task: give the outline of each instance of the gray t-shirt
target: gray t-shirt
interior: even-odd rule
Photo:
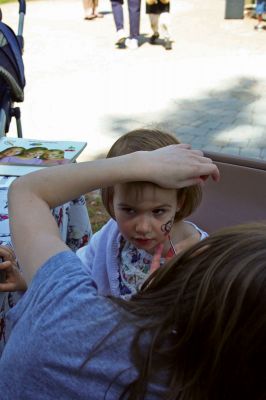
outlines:
[[[119,324],[124,311],[120,309],[108,299],[97,295],[95,287],[89,275],[76,255],[70,251],[65,251],[54,256],[43,265],[37,273],[30,287],[18,304],[8,314],[7,320],[11,328],[11,333],[0,362],[0,395],[2,400],[46,400],[50,399],[63,400],[117,400],[126,386],[136,378],[136,371],[132,365],[129,353],[131,338],[135,331],[134,323],[127,323]],[[157,399],[162,398],[162,387],[155,385],[151,385],[146,399]]]

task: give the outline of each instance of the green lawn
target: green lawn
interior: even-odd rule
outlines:
[[[16,1],[18,0],[0,0],[0,7],[1,5],[2,4]]]

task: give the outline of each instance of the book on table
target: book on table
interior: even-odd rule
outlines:
[[[87,144],[86,142],[64,141],[49,141],[32,139],[1,137],[0,140],[0,175],[13,176],[20,176],[46,167],[67,164],[75,161]]]

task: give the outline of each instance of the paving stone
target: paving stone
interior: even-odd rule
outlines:
[[[242,148],[240,151],[240,156],[248,157],[253,158],[260,158],[261,150],[262,149],[256,148],[251,148],[247,147],[249,148]]]
[[[177,132],[180,134],[184,135],[188,134],[189,135],[193,135],[193,136],[198,134],[199,131],[198,128],[189,126],[183,127],[185,126],[183,126],[179,128]]]
[[[189,133],[185,134],[182,134],[177,132],[176,135],[177,137],[181,142],[191,144],[194,139],[195,136],[193,135],[187,134]]]
[[[240,153],[240,148],[238,147],[228,146],[226,146],[222,148],[222,152],[226,154],[235,155],[239,155]]]
[[[261,125],[266,126],[266,107],[263,114],[261,113],[256,113],[256,111],[253,115],[253,123],[256,125]]]
[[[212,139],[212,143],[217,146],[225,147],[229,146],[231,142],[230,140],[226,140],[218,137],[213,137]]]
[[[222,115],[220,120],[220,124],[219,127],[221,128],[223,126],[230,125],[234,123],[236,119],[236,115],[228,115],[226,116]]]
[[[204,123],[200,126],[201,129],[212,130],[216,129],[220,124],[221,123],[219,119],[217,117],[216,119],[210,120],[209,119]]]
[[[264,148],[261,150],[260,157],[260,158],[266,160],[266,148]]]
[[[207,151],[211,151],[220,153],[221,152],[222,152],[223,147],[214,145],[206,144],[202,146],[203,149]]]

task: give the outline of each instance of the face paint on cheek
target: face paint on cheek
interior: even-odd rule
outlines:
[[[161,231],[166,235],[168,235],[170,232],[172,228],[174,222],[174,218],[173,216],[170,220],[161,226]]]

